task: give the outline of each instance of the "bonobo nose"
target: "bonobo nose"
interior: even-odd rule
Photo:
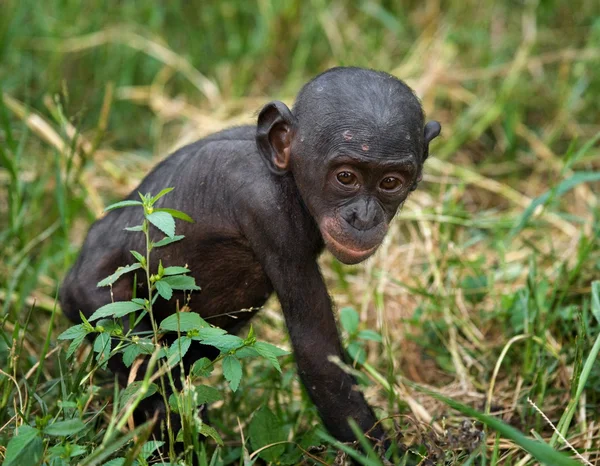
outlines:
[[[354,228],[358,230],[364,231],[373,228],[376,224],[376,215],[366,208],[352,208],[347,211],[343,216],[347,223]]]

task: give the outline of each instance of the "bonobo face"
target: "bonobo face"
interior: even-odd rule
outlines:
[[[431,122],[425,125],[420,103],[404,83],[386,74],[355,68],[336,68],[319,76],[305,86],[297,98],[293,113],[280,102],[271,103],[264,108],[259,117],[257,143],[260,151],[269,161],[268,165],[276,174],[291,171],[301,196],[318,225],[327,248],[343,263],[354,264],[362,261],[374,253],[386,234],[389,223],[410,192],[415,189],[420,180],[423,163],[428,154],[428,142],[440,133],[439,123]]]

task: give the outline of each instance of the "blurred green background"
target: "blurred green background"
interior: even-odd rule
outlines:
[[[365,345],[373,369],[392,386],[404,378],[430,386],[479,410],[492,413],[526,433],[568,451],[539,411],[547,416],[592,465],[600,459],[600,368],[596,360],[600,318],[600,265],[598,193],[600,189],[600,2],[592,0],[508,1],[238,1],[140,1],[0,0],[0,337],[0,454],[20,423],[34,423],[35,416],[61,414],[56,400],[79,396],[77,387],[64,387],[65,365],[55,337],[69,325],[53,308],[58,285],[74,258],[90,223],[101,214],[103,207],[133,189],[149,168],[175,148],[230,125],[252,122],[261,105],[274,98],[291,102],[304,82],[331,66],[352,65],[385,70],[408,82],[420,96],[429,118],[442,121],[443,136],[435,141],[421,188],[409,199],[387,242],[375,258],[358,267],[344,267],[325,254],[322,265],[337,307],[352,306],[359,312],[363,325],[382,334],[384,343]],[[276,374],[259,367],[247,372],[240,392],[218,409],[214,421],[230,443],[225,452],[233,458],[240,451],[235,413],[247,420],[260,404],[272,404],[281,389],[293,393],[287,406],[278,405],[278,417],[299,436],[318,418],[300,392],[290,360],[283,388]],[[405,387],[393,397],[376,381],[367,392],[379,415],[407,414],[417,421],[400,426],[416,444],[423,441],[421,424],[455,420],[448,407]],[[488,429],[485,443],[477,452],[484,464],[534,464],[536,460],[509,440]],[[453,445],[446,434],[431,441],[421,454],[432,457],[437,445],[449,455],[443,464],[459,464],[472,453],[464,444]],[[283,331],[274,300],[255,326],[260,336],[281,344]],[[90,433],[77,441],[90,452],[97,439]],[[39,354],[54,353],[38,366]]]

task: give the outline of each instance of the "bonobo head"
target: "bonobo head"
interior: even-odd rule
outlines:
[[[306,84],[298,95],[292,112],[284,103],[276,101],[267,104],[259,114],[257,129],[257,146],[271,171],[277,175],[292,174],[304,202],[317,223],[327,248],[343,263],[355,264],[372,255],[381,243],[387,231],[389,223],[410,192],[415,189],[421,177],[423,163],[427,157],[429,142],[440,133],[441,125],[433,120],[425,124],[421,104],[407,84],[385,73],[357,68],[335,68],[325,72]]]

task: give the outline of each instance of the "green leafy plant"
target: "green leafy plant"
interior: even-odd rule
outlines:
[[[252,325],[245,339],[228,333],[222,329],[212,326],[196,313],[179,311],[159,322],[154,319],[153,306],[158,298],[170,299],[176,289],[189,293],[200,290],[187,267],[179,266],[164,267],[160,261],[157,270],[151,270],[151,253],[156,249],[184,238],[175,234],[175,218],[189,222],[194,221],[185,213],[172,209],[155,207],[156,202],[174,189],[169,187],[154,196],[140,194],[140,201],[126,200],[107,207],[106,211],[129,207],[142,207],[144,212],[144,219],[141,225],[126,228],[132,232],[142,232],[145,236],[146,251],[130,251],[135,262],[118,268],[114,273],[99,282],[97,287],[111,286],[124,275],[139,270],[144,273],[148,290],[147,297],[109,303],[99,308],[88,318],[81,314],[82,323],[68,328],[57,339],[71,341],[66,356],[71,357],[87,337],[93,339],[93,350],[96,367],[104,368],[111,357],[121,357],[128,368],[139,356],[150,357],[149,370],[157,362],[161,367],[159,373],[166,374],[185,356],[194,341],[217,348],[221,353],[213,360],[202,358],[194,363],[189,377],[184,383],[182,389],[178,390],[172,380],[162,377],[157,383],[146,374],[144,379],[128,384],[115,401],[114,411],[121,407],[121,416],[114,429],[107,429],[104,444],[116,436],[115,432],[122,427],[141,400],[157,392],[165,397],[167,409],[181,416],[183,429],[179,432],[169,432],[175,441],[182,441],[186,446],[196,444],[198,434],[212,438],[219,446],[223,443],[217,431],[199,418],[197,411],[201,405],[221,400],[223,396],[218,389],[197,383],[211,374],[218,363],[221,367],[223,375],[232,391],[237,391],[243,376],[242,359],[263,357],[280,373],[281,369],[277,358],[289,353],[266,342],[257,341]],[[42,457],[42,439],[45,435],[71,438],[86,428],[86,422],[77,416],[63,420],[38,419],[37,428],[24,425],[7,446],[7,464],[19,464],[24,453],[35,458]],[[69,464],[70,459],[87,453],[85,448],[67,442],[50,449],[49,454],[57,464]],[[142,445],[136,461],[143,465],[160,445],[154,441]],[[144,317],[149,317],[153,330],[152,335],[136,332],[136,326]],[[163,344],[159,337],[166,332],[176,332],[178,336],[170,345]],[[151,224],[166,235],[158,241],[153,241],[150,236]],[[110,461],[111,466],[124,464],[125,458],[118,457]],[[129,326],[124,325],[123,319],[128,319]]]

